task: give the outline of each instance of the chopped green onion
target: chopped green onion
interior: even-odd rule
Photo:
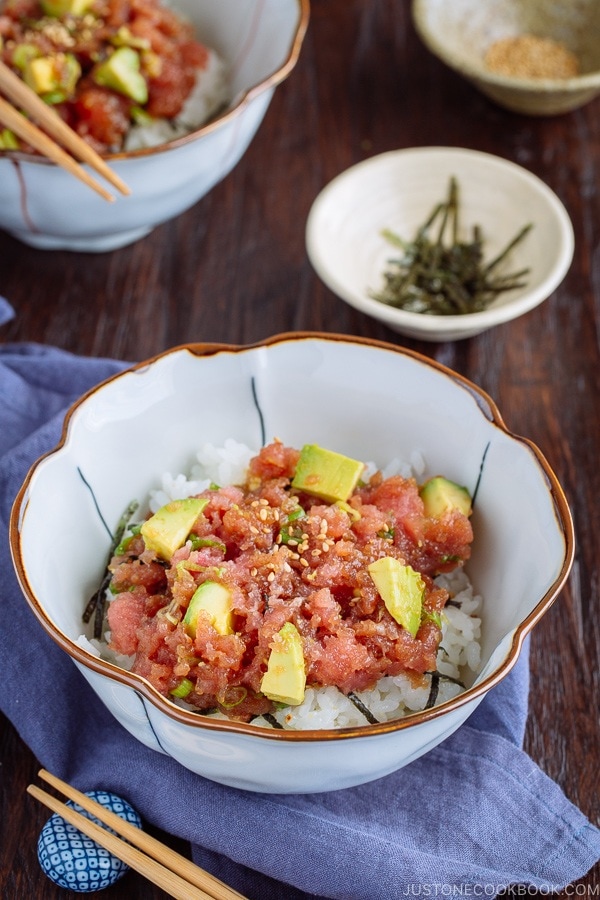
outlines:
[[[226,709],[231,709],[239,705],[246,697],[248,692],[246,688],[240,685],[228,688],[226,697],[219,701],[221,706]]]
[[[170,690],[170,694],[175,697],[182,699],[186,697],[191,693],[194,688],[194,683],[185,677],[179,684],[178,686]]]
[[[191,534],[189,538],[192,546],[192,550],[197,550],[204,547],[215,547],[219,549],[224,553],[226,552],[227,548],[225,543],[213,538],[201,538],[196,535]]]

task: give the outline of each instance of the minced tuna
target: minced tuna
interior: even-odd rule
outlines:
[[[130,130],[151,127],[155,122],[175,120],[213,62],[214,52],[199,40],[191,24],[158,0],[86,0],[75,6],[67,0],[0,0],[0,59],[18,75],[88,143],[99,152],[116,152],[124,149]],[[0,149],[19,149],[19,140],[13,135],[14,144],[0,145]],[[119,55],[118,78],[113,75],[112,63]],[[32,152],[32,148],[21,145],[20,149]]]
[[[126,540],[110,563],[112,598],[107,610],[111,650],[132,657],[132,670],[147,679],[165,697],[178,696],[182,684],[186,684],[185,703],[202,712],[215,711],[243,721],[271,712],[275,705],[260,690],[275,636],[287,621],[293,624],[301,636],[308,686],[334,686],[346,694],[372,689],[382,676],[407,673],[417,679],[434,670],[441,636],[440,613],[449,598],[448,591],[434,583],[435,576],[461,566],[469,558],[473,534],[469,516],[455,508],[434,517],[427,516],[416,479],[396,475],[385,478],[378,472],[365,483],[361,481],[345,503],[329,503],[291,487],[300,451],[273,441],[250,461],[245,485],[209,488],[198,495],[208,500],[183,546],[167,561],[158,559],[139,532]],[[420,572],[425,586],[420,624],[414,637],[390,614],[366,567],[382,557],[392,557]],[[199,616],[193,635],[182,623],[192,596],[201,583],[210,580],[226,586],[232,598],[233,633],[219,634],[207,616]]]

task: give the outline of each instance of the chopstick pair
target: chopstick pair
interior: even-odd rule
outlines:
[[[50,135],[60,142],[78,159],[88,164],[122,194],[127,195],[131,193],[130,188],[117,176],[97,153],[62,120],[55,110],[50,107],[6,65],[0,59],[0,91],[19,108],[14,107],[5,99],[0,96],[0,122],[41,153],[56,163],[90,187],[106,200],[110,202],[114,201],[114,197],[100,184],[57,143],[51,139]],[[18,110],[26,112],[46,130],[44,132]]]
[[[215,877],[151,836],[147,834],[60,779],[42,768],[38,773],[41,778],[126,839],[114,835],[46,792],[34,785],[28,785],[27,791],[50,809],[177,900],[247,900],[243,896]]]

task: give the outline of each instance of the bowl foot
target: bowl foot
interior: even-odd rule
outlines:
[[[10,234],[21,242],[38,249],[49,250],[65,250],[96,253],[107,252],[126,246],[135,242],[146,236],[152,231],[154,226],[146,226],[108,235],[88,236],[58,236],[19,230],[10,230]]]

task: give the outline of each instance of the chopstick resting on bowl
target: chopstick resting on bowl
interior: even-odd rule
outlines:
[[[42,768],[38,774],[44,780],[123,837],[112,834],[51,795],[34,785],[29,785],[27,791],[33,796],[64,819],[177,900],[247,900],[243,896],[215,877],[151,836],[147,834],[60,779]]]
[[[16,106],[14,107],[0,96],[0,120],[3,124],[45,156],[58,164],[109,201],[113,201],[114,197],[82,168],[61,146],[53,141],[52,137],[61,143],[78,159],[88,164],[122,194],[129,195],[132,191],[92,148],[64,122],[54,109],[49,106],[0,59],[0,91]],[[36,125],[23,115],[21,110],[33,118],[45,131],[40,130]]]

